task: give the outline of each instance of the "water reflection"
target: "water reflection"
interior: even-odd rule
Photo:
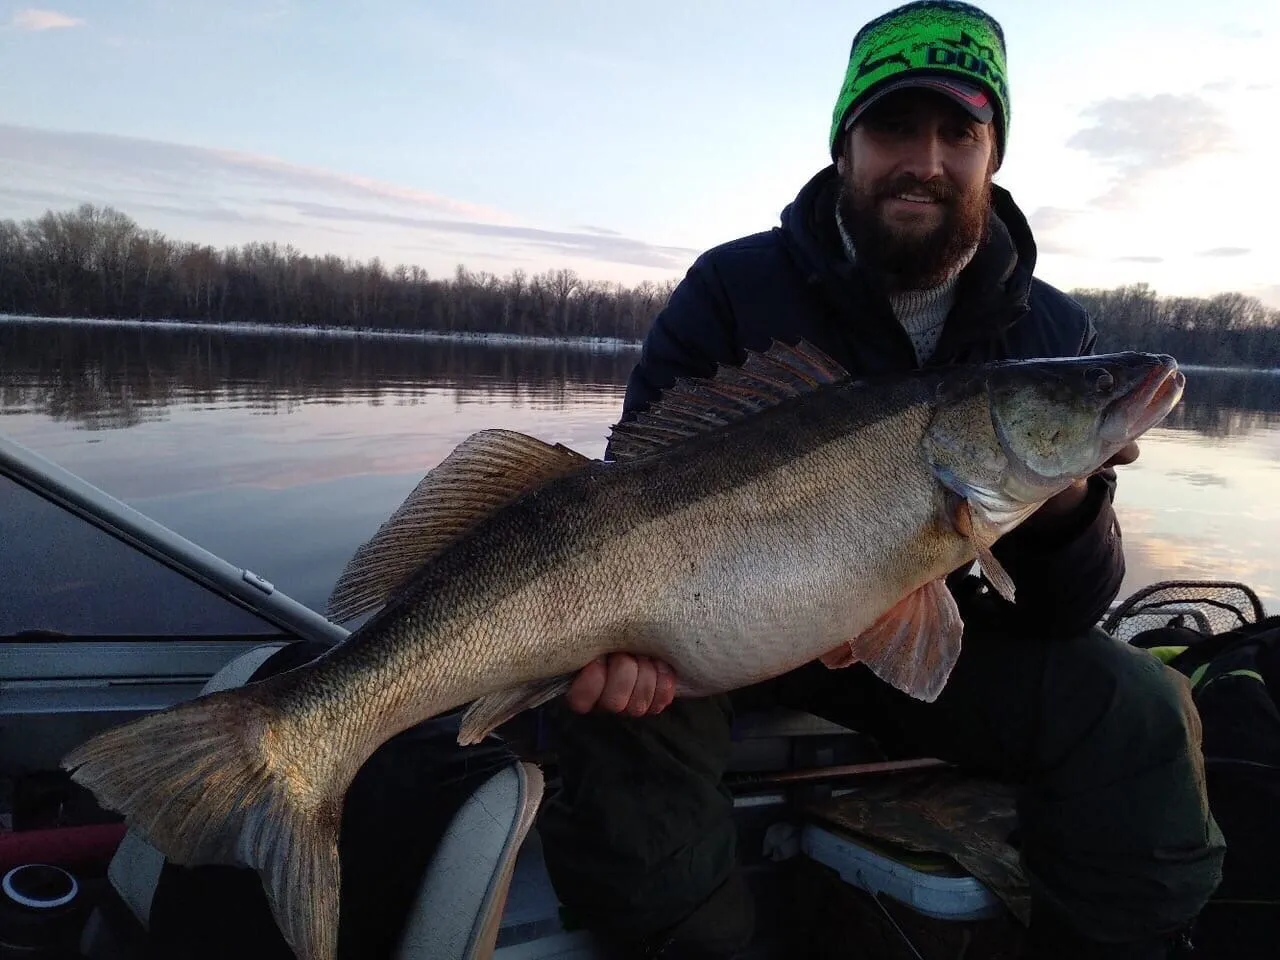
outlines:
[[[236,564],[254,569],[306,604],[321,607],[342,565],[428,470],[472,431],[497,426],[517,429],[598,457],[621,405],[623,387],[637,354],[512,345],[242,333],[0,322],[0,433],[24,443]],[[1144,438],[1140,461],[1122,469],[1118,507],[1129,560],[1124,592],[1170,577],[1240,579],[1255,585],[1268,605],[1280,610],[1280,507],[1274,496],[1280,462],[1280,375],[1191,369],[1184,402],[1164,424]]]
[[[1200,368],[1193,368],[1187,371],[1187,386],[1184,399],[1165,422],[1166,427],[1218,438],[1234,437],[1248,434],[1280,423],[1280,373],[1252,371],[1217,371]]]
[[[548,405],[568,404],[585,391],[623,384],[635,357],[634,350],[596,351],[505,344],[501,349],[475,342],[240,333],[231,335],[200,328],[184,330],[78,324],[0,322],[0,413],[32,412],[92,430],[126,428],[163,418],[174,405],[241,407],[262,413],[287,414],[308,402],[384,402],[412,398],[423,385],[452,392],[458,402],[488,402],[496,396],[517,396]]]
[[[410,402],[422,387],[451,391],[457,402],[487,403],[498,397],[518,396],[549,405],[572,403],[585,393],[622,386],[635,359],[634,350],[604,351],[471,342],[241,333],[230,335],[203,327],[186,330],[0,321],[0,413],[35,413],[87,429],[117,429],[162,419],[172,406],[241,407],[261,413],[288,414],[304,403]],[[1184,401],[1165,423],[1167,428],[1222,438],[1245,435],[1280,423],[1280,375],[1257,372],[1225,372],[1192,368]]]

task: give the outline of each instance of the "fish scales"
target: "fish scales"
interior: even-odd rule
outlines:
[[[328,669],[370,670],[386,679],[359,686],[360,696],[385,704],[386,728],[374,732],[376,742],[406,725],[528,679],[538,671],[569,672],[601,653],[622,650],[648,653],[676,665],[683,692],[705,694],[759,680],[807,661],[861,629],[858,611],[876,608],[875,590],[901,596],[919,577],[919,558],[901,553],[928,548],[917,541],[934,527],[942,500],[917,449],[930,415],[928,382],[920,380],[866,404],[855,388],[831,387],[727,431],[698,438],[701,449],[676,449],[639,462],[594,464],[525,498],[449,549],[371,624]],[[926,570],[952,569],[964,562],[962,537],[934,532]],[[896,489],[898,509],[878,518],[865,515],[876,504],[850,491]],[[884,585],[876,562],[902,573]],[[760,435],[775,431],[790,443],[761,443]],[[780,642],[789,633],[813,638],[807,645]],[[688,637],[701,638],[696,650],[685,650]],[[416,689],[398,681],[412,676]]]

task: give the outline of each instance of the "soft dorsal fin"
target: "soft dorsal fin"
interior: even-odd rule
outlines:
[[[588,457],[560,445],[552,445],[518,432],[493,428],[470,435],[424,477],[395,512],[353,556],[338,579],[327,603],[326,616],[340,623],[380,606],[424,561],[476,525],[482,519],[542,482],[568,473],[590,462]]]
[[[775,340],[766,352],[747,351],[747,359],[741,367],[719,365],[712,379],[681,378],[647,409],[632,420],[614,425],[609,438],[611,454],[617,460],[633,459],[714,430],[778,404],[848,378],[848,374],[839,364],[805,341],[793,346]]]

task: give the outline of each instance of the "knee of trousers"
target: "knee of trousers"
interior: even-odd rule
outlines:
[[[1020,808],[1025,834],[1023,859],[1033,886],[1045,901],[1103,939],[1131,939],[1173,929],[1195,917],[1220,881],[1224,843],[1209,811],[1205,787],[1200,722],[1186,679],[1145,651],[1126,645],[1097,630],[1062,645],[1048,657],[1033,769]]]
[[[709,698],[676,702],[661,715],[639,719],[602,714],[577,715],[558,705],[548,716],[551,745],[558,757],[563,784],[544,806],[538,821],[546,863],[559,898],[591,926],[640,933],[673,925],[706,898],[727,876],[735,859],[735,832],[731,799],[721,782],[730,747],[730,711],[726,700]]]
[[[1057,790],[1071,792],[1110,781],[1140,778],[1145,772],[1169,765],[1180,767],[1200,758],[1202,734],[1200,720],[1186,678],[1145,651],[1122,643],[1097,630],[1071,641],[1057,644],[1046,662],[1037,766]]]

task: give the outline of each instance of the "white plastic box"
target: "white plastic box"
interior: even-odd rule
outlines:
[[[953,871],[934,871],[922,870],[871,849],[848,837],[838,835],[814,824],[806,824],[801,830],[800,849],[804,855],[835,870],[844,882],[874,895],[882,893],[931,918],[953,921],[970,921],[998,916],[1006,909],[1000,899],[975,877]]]

